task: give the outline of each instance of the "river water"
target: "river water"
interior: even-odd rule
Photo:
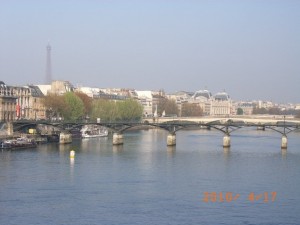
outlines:
[[[36,149],[31,149],[0,152],[0,224],[6,225],[13,224],[70,224],[74,225],[111,224],[119,225],[150,224],[261,224],[265,225],[282,224],[300,224],[300,133],[291,133],[288,137],[288,150],[283,152],[280,148],[281,136],[273,131],[239,130],[233,133],[231,137],[232,148],[223,151],[221,133],[212,130],[178,131],[177,136],[177,146],[170,148],[166,147],[167,132],[160,130],[145,130],[124,133],[124,146],[112,146],[112,137],[84,140],[75,140],[69,145],[49,144],[40,146]],[[70,159],[69,154],[70,150],[76,150],[75,159]]]

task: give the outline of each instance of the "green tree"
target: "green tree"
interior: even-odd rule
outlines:
[[[92,105],[92,98],[85,94],[86,93],[80,92],[75,92],[75,95],[79,97],[82,101],[84,105],[84,111],[85,115],[89,115],[91,113]]]
[[[278,115],[282,114],[282,112],[279,108],[275,107],[271,108],[268,110],[268,112],[271,116],[272,115]]]
[[[242,108],[238,108],[237,111],[237,115],[243,115],[244,113]]]
[[[62,112],[62,114],[65,120],[71,121],[75,121],[82,118],[84,115],[84,105],[81,99],[77,95],[72,92],[68,92],[63,95],[65,103],[65,106]]]
[[[201,107],[197,104],[188,103],[184,103],[182,106],[181,116],[182,115],[184,117],[190,117],[201,116],[203,115],[203,111]]]
[[[117,102],[117,104],[118,120],[127,121],[137,121],[141,119],[142,117],[143,111],[143,107],[140,103],[133,99],[128,99],[126,100]]]
[[[115,121],[117,117],[117,108],[115,102],[109,100],[103,99],[94,99],[92,103],[91,118],[94,120],[98,119],[96,118],[101,118],[102,121]]]
[[[119,101],[115,102],[115,101],[100,99],[98,99],[93,101],[91,114],[91,118],[96,121],[96,118],[100,118],[102,122],[103,121],[135,121],[140,120],[141,116],[142,118],[143,109],[142,105],[136,101],[132,99],[128,99],[123,101]]]
[[[268,110],[265,108],[259,108],[255,107],[254,109],[253,107],[253,114],[268,114]]]

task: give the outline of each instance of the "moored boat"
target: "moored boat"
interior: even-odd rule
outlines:
[[[81,134],[82,138],[91,138],[100,137],[104,137],[108,136],[108,130],[104,127],[96,125],[84,125],[81,130]]]
[[[33,148],[37,147],[37,144],[35,140],[30,138],[22,137],[21,138],[6,140],[2,141],[0,145],[0,148],[3,149],[16,149],[29,148]]]

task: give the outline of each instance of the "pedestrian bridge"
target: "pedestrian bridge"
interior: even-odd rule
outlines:
[[[123,133],[129,129],[139,127],[151,127],[163,129],[169,132],[167,139],[167,145],[172,146],[176,145],[176,132],[185,129],[214,129],[224,133],[223,142],[223,147],[230,148],[230,135],[237,130],[247,127],[254,127],[257,129],[262,130],[269,129],[279,133],[282,135],[282,140],[281,145],[282,149],[287,149],[287,135],[292,132],[300,129],[300,120],[283,117],[262,118],[246,117],[202,117],[196,118],[164,117],[157,118],[146,118],[139,122],[124,121],[114,122],[70,122],[62,121],[58,122],[44,121],[13,121],[13,130],[16,131],[26,128],[35,128],[38,124],[42,124],[57,127],[62,131],[65,130],[71,130],[77,128],[81,128],[83,125],[92,124],[103,126],[113,131],[113,145],[123,145]]]

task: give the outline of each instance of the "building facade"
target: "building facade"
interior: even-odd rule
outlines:
[[[200,91],[196,91],[192,97],[190,102],[192,103],[196,103],[201,107],[203,111],[203,115],[210,115],[211,113],[211,107],[213,99],[211,92],[210,92],[207,90],[198,90]]]
[[[213,100],[211,106],[211,111],[210,115],[215,116],[223,116],[232,115],[232,100],[231,100],[229,95],[225,92],[218,92],[213,98]]]
[[[0,121],[13,121],[18,119],[35,120],[42,119],[46,119],[46,112],[43,100],[44,96],[38,87],[33,85],[25,86],[21,87],[15,86],[7,86],[4,82],[0,82]]]
[[[6,122],[15,120],[16,114],[16,101],[17,97],[15,96],[14,89],[11,87],[6,85],[4,82],[0,81],[0,121],[2,122]]]

